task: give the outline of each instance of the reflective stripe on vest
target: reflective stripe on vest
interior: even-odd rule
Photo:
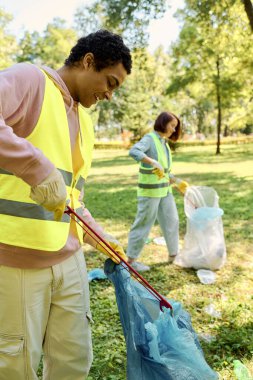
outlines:
[[[74,174],[72,164],[72,155],[70,141],[68,122],[63,98],[61,93],[52,80],[45,74],[45,89],[44,98],[39,119],[34,129],[27,139],[31,144],[42,151],[45,156],[49,159],[62,174],[65,182],[71,207],[80,213],[82,209],[79,199],[80,193],[91,165],[91,159],[94,142],[94,133],[92,123],[90,117],[86,112],[83,107],[79,106],[78,111],[80,130],[80,134],[78,138],[79,149],[81,155],[77,164],[78,172]],[[11,245],[34,249],[49,251],[57,251],[65,245],[69,233],[70,217],[65,214],[60,222],[53,221],[53,213],[36,204],[29,196],[30,192],[30,186],[19,178],[4,170],[0,169],[0,242]],[[81,227],[77,226],[77,230],[80,241],[82,242],[83,234]]]
[[[165,177],[159,180],[156,174],[153,173],[154,168],[151,165],[140,163],[137,196],[154,197],[165,197],[168,193],[168,192],[172,193],[172,188],[169,184],[168,177],[168,172],[170,172],[172,159],[170,149],[167,143],[166,145],[168,150],[169,156],[169,168],[168,165],[168,159],[165,151],[163,146],[160,141],[156,133],[153,132],[149,134],[153,139],[156,149],[157,153],[158,161],[164,169]]]

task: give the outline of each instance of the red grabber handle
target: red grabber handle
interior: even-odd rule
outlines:
[[[83,220],[83,218],[78,215],[71,207],[67,206],[66,207],[65,213],[69,215],[71,218],[71,214],[72,214],[90,231],[99,239],[99,242],[102,242],[108,249],[108,253],[113,252],[114,255],[118,257],[120,261],[122,261],[135,276],[136,278],[140,279],[143,286],[154,296],[160,301],[160,310],[163,311],[163,307],[169,308],[172,312],[173,309],[170,303],[162,296],[149,284],[147,280],[146,280],[126,261],[102,238]],[[84,228],[84,227],[80,225],[83,229],[87,232]],[[76,220],[75,221],[79,224]]]

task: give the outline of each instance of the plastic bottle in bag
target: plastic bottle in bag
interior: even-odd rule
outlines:
[[[253,378],[250,374],[246,366],[238,360],[234,360],[233,362],[234,366],[234,372],[237,380],[253,380]]]

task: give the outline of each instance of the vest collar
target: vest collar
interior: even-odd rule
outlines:
[[[154,133],[159,139],[163,144],[165,144],[165,140],[162,136],[161,138],[160,134],[156,131],[155,130],[153,131]]]

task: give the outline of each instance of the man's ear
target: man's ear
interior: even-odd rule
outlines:
[[[86,69],[90,69],[94,64],[94,55],[91,53],[87,53],[83,58],[83,67]]]

